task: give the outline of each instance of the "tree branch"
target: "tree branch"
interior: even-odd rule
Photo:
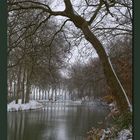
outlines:
[[[51,52],[52,54],[51,46],[57,34],[62,31],[62,29],[65,25],[67,21],[70,21],[70,19],[65,20],[64,22],[58,31],[56,31],[52,38],[50,43],[49,44],[50,51],[49,64],[49,70],[51,67],[50,68],[51,65],[51,59],[52,57]]]
[[[88,4],[90,3],[86,0],[85,1],[87,5],[87,6],[94,7],[100,5],[98,4]]]
[[[92,16],[88,22],[88,23],[90,26],[96,17],[101,8],[103,4],[103,2],[104,1],[100,0],[100,3]]]
[[[67,21],[71,21],[72,20],[69,19],[65,20],[63,24],[61,26],[59,30],[54,33],[56,34],[54,34],[50,43],[49,46],[51,46],[54,40],[56,35],[60,32],[62,31],[62,29],[65,25]]]
[[[106,28],[102,27],[104,28],[97,28],[94,30],[116,30],[125,31],[131,33],[132,31],[132,30],[120,28],[114,27],[110,28]]]
[[[68,13],[72,13],[73,15],[74,11],[73,13],[73,8],[70,0],[64,0],[65,6],[65,11],[68,15]]]
[[[59,15],[63,16],[67,16],[66,15],[64,11],[52,11],[50,7],[47,5],[40,2],[28,1],[23,1],[19,2],[12,2],[10,3],[9,1],[8,6],[10,6],[10,9],[9,7],[8,12],[19,10],[24,10],[33,9],[37,9],[44,10],[42,11],[52,14],[50,15],[61,16]]]

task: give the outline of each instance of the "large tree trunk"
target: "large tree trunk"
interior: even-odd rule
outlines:
[[[82,28],[81,29],[83,32],[87,41],[89,41],[95,49],[96,50],[101,62],[103,67],[104,73],[105,74],[108,85],[109,85],[113,92],[112,93],[116,99],[116,100],[118,107],[122,112],[126,110],[128,106],[128,104],[123,91],[113,71],[108,58],[107,53],[106,53],[104,48],[100,41],[98,40],[96,36],[92,33],[87,24],[83,24]]]
[[[117,105],[121,112],[125,111],[129,104],[129,100],[128,102],[126,95],[127,96],[124,92],[114,72],[112,68],[106,52],[103,46],[96,36],[92,32],[88,26],[92,23],[88,23],[85,19],[80,16],[76,14],[75,14],[70,1],[64,0],[66,8],[65,11],[65,15],[70,18],[73,23],[74,23],[77,28],[81,29],[84,35],[86,40],[89,41],[96,51],[99,57],[103,67],[104,73],[106,77],[107,82],[111,89],[112,89],[114,97],[116,98]]]

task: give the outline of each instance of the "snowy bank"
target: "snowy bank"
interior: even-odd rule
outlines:
[[[88,132],[87,133],[88,135],[87,140],[96,140],[94,139],[103,140],[132,140],[132,133],[130,129],[124,129],[117,133],[117,136],[114,137],[114,130],[111,128],[112,129],[108,128],[104,129],[94,128],[94,127]]]
[[[124,129],[118,133],[118,137],[117,140],[132,140],[132,132],[128,129]]]
[[[62,104],[66,106],[73,105],[81,105],[82,101],[80,100],[73,101],[71,100],[59,100],[55,101],[51,100],[52,101],[46,100],[40,100],[37,102],[47,105],[51,103],[53,105],[54,104],[55,105],[59,104],[57,105]]]
[[[42,104],[37,102],[38,101],[32,100],[30,100],[29,103],[23,104],[21,103],[21,99],[19,99],[18,102],[18,104],[15,104],[15,101],[13,101],[7,105],[7,111],[13,111],[26,110],[39,109],[43,107],[43,105]]]

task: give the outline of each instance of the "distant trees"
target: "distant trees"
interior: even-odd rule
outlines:
[[[79,64],[77,63],[75,64],[70,68],[69,77],[67,80],[69,81],[68,87],[71,91],[71,93],[73,97],[76,96],[79,98],[83,99],[88,97],[90,101],[91,97],[92,99],[100,97],[102,97],[107,94],[106,88],[105,87],[107,86],[106,79],[104,75],[103,70],[100,63],[99,58],[95,58],[86,64]]]

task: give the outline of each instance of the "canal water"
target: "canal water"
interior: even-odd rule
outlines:
[[[68,106],[62,105],[60,106],[49,106],[42,110],[23,111],[21,112],[8,112],[8,128],[7,132],[8,136],[8,140],[85,140],[86,134],[91,128],[92,127],[98,126],[101,121],[104,120],[105,116],[106,116],[108,111],[103,107],[83,106]]]

